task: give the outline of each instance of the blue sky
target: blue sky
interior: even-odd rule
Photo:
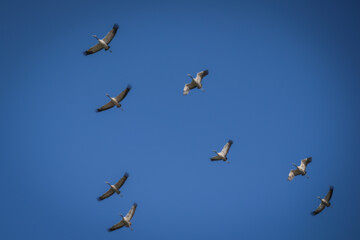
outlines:
[[[0,100],[2,109],[0,144],[1,236],[6,239],[264,239],[355,239],[360,235],[360,189],[358,183],[360,128],[360,80],[360,31],[360,4],[356,1],[54,1],[15,1],[4,2],[0,10],[2,52],[0,56],[1,73]],[[102,52],[86,57],[81,53],[97,42],[91,35],[104,36],[115,22],[121,27],[111,45],[113,53]],[[125,111],[115,109],[95,114],[95,109],[108,101],[105,93],[115,96],[128,85],[134,86],[123,104]],[[96,200],[108,187],[104,181],[115,182],[127,171],[131,175],[123,188],[123,198],[114,196],[101,202]],[[134,201],[139,205],[133,220],[134,231],[123,229],[110,233],[105,230],[120,220],[119,214],[129,210]],[[210,72],[203,82],[206,93],[193,89],[187,97],[182,95],[183,85],[189,81],[187,73],[194,74],[207,68]],[[314,158],[308,169],[309,179],[297,177],[291,183],[286,180],[292,165],[309,156]],[[309,215],[319,204],[318,196],[325,196],[330,185],[334,185],[333,206],[315,217]],[[235,141],[228,156],[230,164],[209,162],[213,150],[220,150],[229,138]]]

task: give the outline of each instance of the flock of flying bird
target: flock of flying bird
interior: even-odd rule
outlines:
[[[95,53],[103,49],[112,52],[109,45],[115,36],[119,27],[116,23],[113,27],[102,40],[95,35],[92,36],[97,39],[98,43],[84,52],[85,56]],[[96,110],[98,112],[105,111],[115,106],[122,109],[120,103],[127,95],[132,88],[129,84],[128,87],[115,97],[110,97],[110,95],[106,94],[110,101]],[[191,79],[191,83],[185,84],[183,91],[183,95],[188,95],[191,89],[197,88],[203,91],[202,82],[203,78],[209,74],[209,70],[205,70],[198,73],[194,79],[189,73],[188,75]],[[124,226],[130,228],[132,231],[131,224],[132,226],[131,220],[133,217],[138,204],[135,202],[125,217],[120,214],[122,220],[107,230],[111,232]],[[124,184],[129,176],[126,172],[124,175],[116,184],[112,185],[108,182],[106,182],[110,187],[108,191],[98,198],[99,202],[111,196],[115,193],[121,196],[120,189]],[[312,162],[312,157],[301,160],[300,167],[293,163],[296,169],[291,170],[288,176],[288,181],[292,181],[294,177],[300,175],[305,176],[308,178],[306,170],[308,164]],[[221,160],[225,162],[229,163],[227,155],[234,141],[229,140],[220,152],[213,150],[213,152],[217,155],[209,159],[212,161],[217,161]],[[331,205],[330,200],[333,193],[333,186],[330,186],[330,190],[324,198],[317,197],[321,202],[317,209],[310,214],[316,215],[322,211],[326,207],[330,207]]]

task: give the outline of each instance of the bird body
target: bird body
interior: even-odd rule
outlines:
[[[120,192],[116,187],[115,185],[111,185],[110,183],[106,182],[109,186],[110,184],[110,188],[115,192],[118,194],[120,194]]]
[[[98,43],[84,52],[84,56],[85,54],[86,56],[97,52],[101,50],[101,49],[105,49],[105,51],[109,50],[110,48],[109,44],[115,36],[116,33],[119,27],[118,24],[114,24],[114,26],[113,27],[103,39],[100,39],[95,35],[92,36],[97,39]],[[110,51],[111,53],[111,50]]]
[[[137,203],[134,203],[132,207],[129,211],[125,217],[121,214],[120,215],[122,218],[122,220],[107,230],[110,231],[110,232],[118,229],[123,227],[124,226],[130,228],[132,231],[131,224],[132,226],[131,219],[133,218],[135,211],[137,207]]]
[[[191,89],[194,89],[195,87],[203,90],[201,81],[207,74],[208,76],[208,70],[204,70],[204,71],[197,73],[197,74],[196,78],[193,78],[189,73],[188,76],[192,79],[191,83],[185,85],[183,92],[183,95],[187,95]]]
[[[233,142],[232,140],[229,140],[224,146],[221,152],[218,152],[214,150],[212,151],[217,155],[209,159],[212,161],[222,160],[224,160],[222,161],[227,162],[228,158],[227,159],[227,155]]]
[[[291,170],[288,176],[288,181],[292,181],[295,176],[300,175],[305,176],[307,174],[306,169],[307,165],[312,161],[312,157],[311,157],[301,160],[301,162],[300,166],[297,166],[297,165],[293,163],[293,165],[297,168],[292,170]]]
[[[111,95],[107,94],[105,95],[109,97],[111,102],[116,106],[118,107],[116,108],[120,108],[121,106],[121,104],[116,100],[117,99],[109,96]]]
[[[316,215],[320,213],[320,212],[324,210],[325,207],[330,207],[331,205],[330,201],[332,197],[334,187],[332,186],[330,186],[329,192],[327,194],[324,198],[319,197],[319,196],[317,197],[321,202],[317,209],[314,211],[310,213],[315,216]]]

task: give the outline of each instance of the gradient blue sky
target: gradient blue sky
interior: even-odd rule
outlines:
[[[2,112],[0,120],[0,183],[1,239],[291,239],[358,239],[360,232],[360,192],[358,173],[360,166],[360,108],[360,14],[360,3],[356,1],[71,1],[15,1],[3,1],[0,11],[1,52],[0,59],[1,72],[0,99]],[[115,22],[121,27],[111,45],[113,53],[102,52],[86,57],[81,53],[97,42],[91,35],[104,36]],[[134,86],[123,104],[125,111],[114,109],[96,114],[95,109],[108,101],[105,93],[115,96],[128,85]],[[126,171],[131,175],[123,188],[123,198],[116,196],[101,202],[95,199],[108,189],[105,181],[116,182]],[[110,234],[105,230],[120,220],[119,213],[126,213],[134,202],[139,203],[133,222],[134,232],[124,228]],[[182,95],[183,85],[189,81],[188,73],[194,75],[205,68],[211,73],[203,81],[206,94],[194,89],[187,97]],[[292,183],[286,180],[293,163],[309,156],[314,158],[308,169],[309,179],[297,176]],[[318,195],[325,196],[330,185],[334,185],[333,206],[314,218],[309,213],[319,205]],[[213,150],[220,150],[229,138],[235,141],[228,156],[231,164],[209,162]]]

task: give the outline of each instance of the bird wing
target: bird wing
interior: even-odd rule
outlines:
[[[84,55],[86,56],[97,52],[101,50],[103,47],[100,43],[97,43],[97,44],[85,51],[84,50]]]
[[[316,210],[311,213],[311,214],[315,216],[316,215],[322,211],[325,207],[326,206],[322,203],[320,203],[320,204]]]
[[[291,170],[288,177],[288,181],[294,180],[293,179],[294,177],[300,174],[300,171],[298,169],[295,169]]]
[[[118,189],[120,189],[127,179],[129,175],[127,174],[129,173],[125,173],[123,177],[115,184],[115,187]]]
[[[111,101],[101,107],[97,109],[97,112],[99,112],[112,108],[114,105],[115,104]]]
[[[191,89],[195,88],[196,87],[196,83],[193,81],[190,83],[185,85],[183,92],[183,95],[187,95]]]
[[[115,98],[118,103],[122,101],[127,95],[131,88],[131,87],[129,84],[126,89],[123,91],[117,96]]]
[[[110,228],[109,227],[108,231],[111,232],[120,228],[124,226],[125,225],[123,220],[121,220],[121,221],[114,225]]]
[[[225,145],[222,150],[221,153],[223,156],[226,156],[230,148],[233,143],[232,139],[231,141],[230,139]]]
[[[325,197],[325,200],[330,201],[331,198],[333,193],[333,188],[334,190],[333,186],[330,186],[330,190],[329,191]]]
[[[301,163],[300,168],[301,168],[305,170],[308,164],[312,161],[312,157],[311,157],[301,160]]]
[[[135,211],[137,207],[137,203],[134,203],[132,207],[129,211],[125,217],[126,219],[127,217],[128,221],[130,221],[134,215]]]
[[[219,156],[215,156],[209,159],[212,161],[216,161],[221,160],[223,159]]]
[[[195,81],[199,82],[197,83],[201,83],[201,82],[204,76],[205,77],[207,74],[208,76],[208,70],[203,70],[205,71],[202,71],[198,73],[197,74],[196,79],[195,77]]]
[[[101,196],[97,199],[100,201],[103,200],[109,197],[114,194],[114,190],[111,188]]]
[[[111,42],[115,35],[119,27],[118,24],[114,24],[113,28],[110,30],[104,38],[103,41],[107,44],[109,44]]]

